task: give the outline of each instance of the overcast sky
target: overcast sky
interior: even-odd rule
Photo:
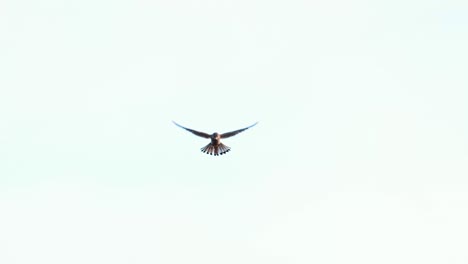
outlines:
[[[468,2],[451,0],[343,1],[226,1],[157,1],[55,0],[33,1],[2,0],[0,10],[0,264],[198,263],[209,264],[372,263],[468,263]],[[215,157],[199,152],[209,142],[175,126],[172,121],[207,133],[232,131],[260,121],[258,125],[223,142],[233,149],[226,155]]]

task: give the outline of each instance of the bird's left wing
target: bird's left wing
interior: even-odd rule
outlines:
[[[210,135],[206,133],[202,132],[201,132],[187,128],[180,125],[173,121],[174,124],[194,134],[198,136],[206,138],[210,138]]]
[[[221,134],[221,138],[226,138],[231,137],[248,129],[256,125],[258,122],[255,123],[245,128],[229,132]]]

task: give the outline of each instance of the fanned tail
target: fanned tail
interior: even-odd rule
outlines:
[[[201,149],[202,152],[208,154],[218,156],[218,155],[222,155],[230,151],[231,148],[221,143],[217,145],[212,145],[214,144],[210,143],[209,144],[202,148]]]

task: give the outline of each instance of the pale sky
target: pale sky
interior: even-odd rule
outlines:
[[[2,0],[0,9],[0,264],[200,263],[206,264],[407,263],[468,263],[468,2],[445,0],[423,1],[222,1],[118,1]],[[235,130],[259,121],[259,125],[223,142],[233,149],[226,155],[215,157],[199,152],[209,142],[175,126],[172,121],[207,133]]]

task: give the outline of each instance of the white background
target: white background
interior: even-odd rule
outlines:
[[[17,1],[3,0],[0,9],[0,264],[46,263],[358,263],[468,263],[468,231],[468,6],[465,1],[162,1]],[[217,158],[198,151],[209,142],[172,125],[171,119],[185,126],[210,133],[232,131],[260,121],[257,126],[223,142],[233,150]]]

